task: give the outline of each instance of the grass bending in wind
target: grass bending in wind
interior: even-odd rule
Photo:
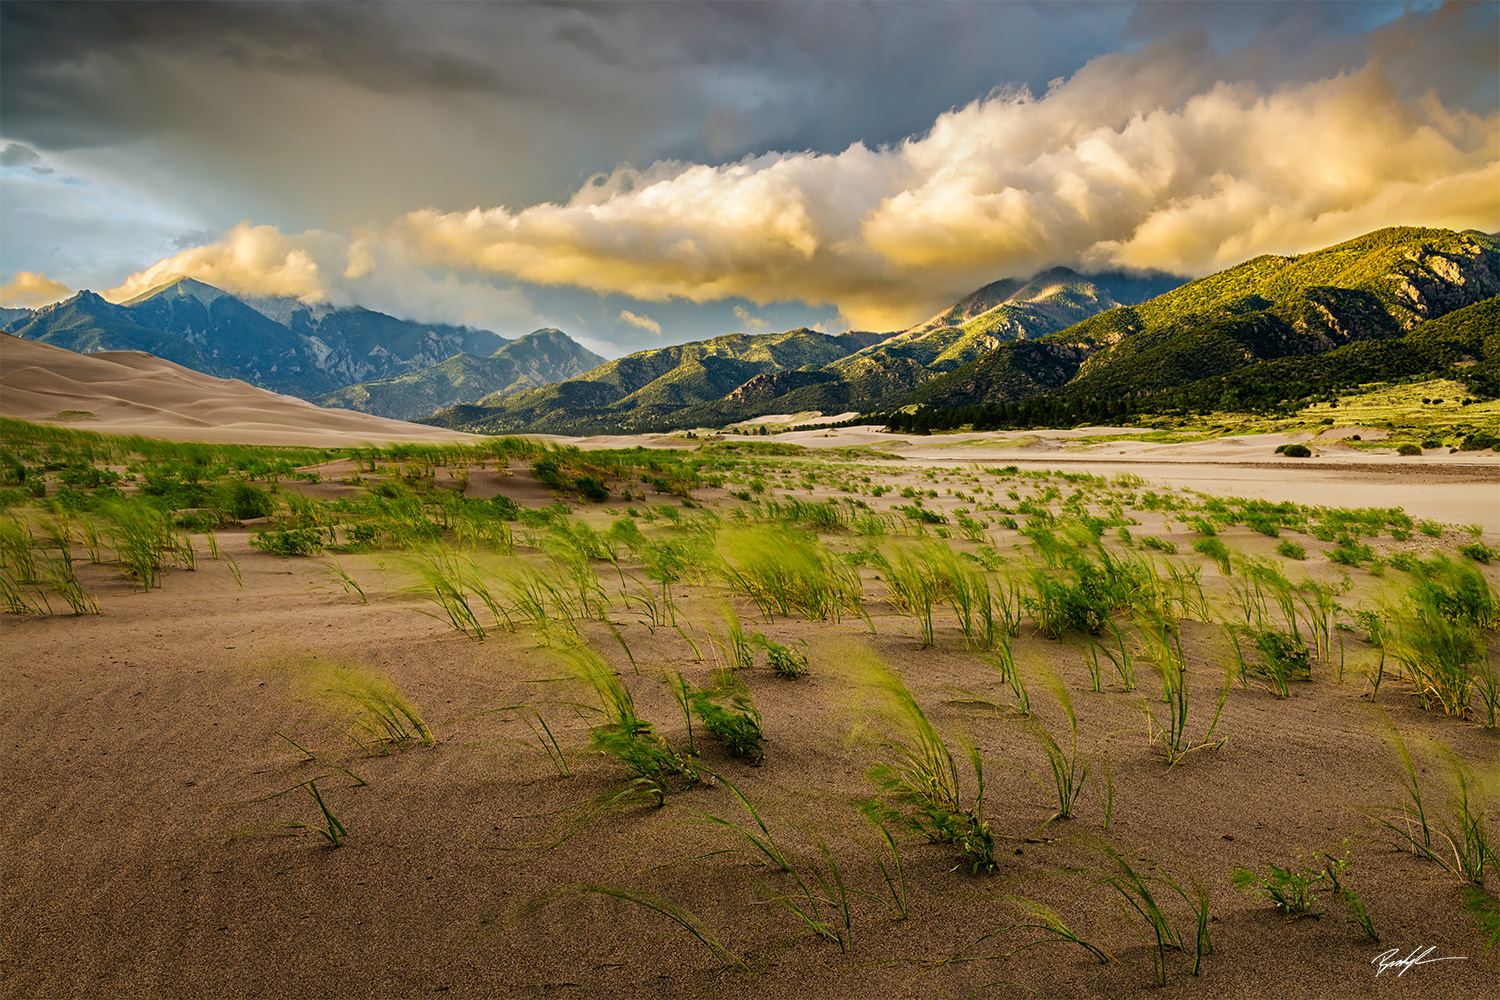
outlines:
[[[975,874],[995,868],[993,836],[983,814],[985,786],[983,760],[977,748],[970,746],[968,755],[973,774],[974,796],[971,804],[965,800],[958,764],[949,745],[938,732],[903,682],[867,651],[851,665],[861,680],[879,690],[887,700],[888,718],[898,732],[883,739],[884,757],[869,773],[877,789],[878,816],[884,821],[905,826],[931,841],[950,844]]]
[[[846,615],[863,617],[861,584],[857,570],[831,555],[813,536],[767,527],[726,530],[719,535],[719,547],[729,584],[752,598],[766,618],[776,613],[789,618],[795,613],[809,619],[839,619]]]
[[[690,784],[698,781],[700,776],[692,755],[678,750],[656,732],[653,724],[639,716],[630,692],[602,658],[585,646],[562,650],[559,654],[569,672],[590,686],[596,694],[604,721],[591,727],[591,747],[597,751],[615,758],[635,772],[638,781],[632,782],[659,806],[664,804],[667,793],[673,790],[670,780],[677,779]]]
[[[393,749],[401,749],[413,743],[434,744],[435,738],[418,711],[393,682],[366,666],[336,659],[312,658],[283,664],[292,683],[304,700],[322,706],[347,726],[346,735],[368,753],[388,753]]]

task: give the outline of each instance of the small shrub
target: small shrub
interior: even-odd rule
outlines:
[[[609,496],[608,490],[601,478],[594,476],[582,476],[574,478],[574,485],[585,499],[592,502],[605,502]]]
[[[1398,446],[1396,450],[1398,455],[1406,457],[1419,456],[1423,454],[1423,449],[1419,446],[1410,442],[1404,442]]]
[[[1358,924],[1369,940],[1378,942],[1379,938],[1362,900],[1339,879],[1350,863],[1346,858],[1336,858],[1330,854],[1323,854],[1319,868],[1304,864],[1300,869],[1269,866],[1269,874],[1262,875],[1248,869],[1237,867],[1231,869],[1230,881],[1242,891],[1262,896],[1273,902],[1284,914],[1294,917],[1308,916],[1316,918],[1321,915],[1311,909],[1316,898],[1314,888],[1326,888],[1344,903],[1353,921]]]
[[[1304,547],[1298,543],[1289,541],[1284,541],[1277,545],[1276,552],[1285,558],[1300,561],[1306,559],[1306,552]]]
[[[1325,552],[1331,561],[1344,565],[1355,567],[1375,559],[1374,551],[1368,546],[1347,539],[1331,550]]]
[[[1176,543],[1168,541],[1152,536],[1145,536],[1140,539],[1140,544],[1144,547],[1161,551],[1169,555],[1177,553],[1178,548]]]
[[[752,703],[749,690],[732,672],[726,671],[715,678],[715,687],[692,692],[689,698],[693,714],[699,718],[705,730],[721,743],[732,756],[747,758],[753,764],[758,765],[763,761],[761,716]]]
[[[1463,555],[1477,562],[1488,564],[1494,558],[1500,555],[1500,551],[1482,542],[1475,542],[1458,547],[1458,551]]]
[[[1304,458],[1311,457],[1312,453],[1310,449],[1306,446],[1301,444],[1289,444],[1280,452],[1287,457],[1298,458]]]
[[[538,481],[543,485],[551,489],[559,491],[566,489],[568,485],[567,479],[563,476],[559,459],[553,456],[546,456],[530,463],[530,467]]]
[[[251,545],[283,558],[313,556],[322,552],[325,541],[322,531],[314,528],[303,528],[266,532],[257,532],[250,540]]]
[[[264,490],[248,483],[241,482],[236,484],[230,489],[228,498],[230,515],[237,520],[246,520],[270,517],[274,510],[274,498]]]
[[[777,643],[761,634],[757,633],[749,640],[764,649],[767,655],[767,663],[778,676],[787,679],[797,679],[808,675],[809,665],[805,639],[800,642],[801,649]]]

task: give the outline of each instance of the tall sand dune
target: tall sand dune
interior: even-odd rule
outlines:
[[[112,434],[139,434],[155,438],[223,443],[316,445],[386,444],[403,441],[467,441],[475,436],[351,411],[324,409],[300,399],[263,390],[245,382],[206,375],[143,352],[105,352],[86,355],[0,333],[0,416],[36,422],[59,422]]]

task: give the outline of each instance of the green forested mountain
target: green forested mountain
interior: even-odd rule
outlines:
[[[925,322],[826,366],[821,372],[765,376],[763,380],[745,385],[729,399],[725,408],[739,419],[764,413],[808,410],[878,409],[895,402],[929,380],[991,354],[1002,343],[1040,338],[1117,306],[1141,302],[1181,284],[1182,279],[1164,275],[1133,276],[1116,273],[1086,276],[1059,266],[1026,281],[1008,279],[985,286]]]
[[[352,409],[398,419],[415,420],[456,404],[475,403],[484,397],[499,398],[524,390],[580,375],[605,361],[555,328],[545,328],[511,341],[487,358],[458,353],[436,365],[393,378],[351,385],[313,400],[320,406]]]
[[[1162,274],[1137,277],[1121,274],[1084,276],[1065,268],[1055,268],[1026,281],[1009,279],[983,287],[922,324],[894,334],[849,333],[838,337],[802,330],[757,335],[741,334],[635,354],[603,366],[579,378],[506,399],[491,399],[434,418],[443,425],[495,431],[659,428],[681,422],[715,424],[781,411],[878,409],[900,399],[926,381],[991,352],[1002,342],[1043,336],[1124,302],[1139,302],[1182,281]]]
[[[900,402],[936,409],[1010,403],[1045,393],[1067,400],[1119,401],[1152,397],[1277,359],[1319,356],[1359,342],[1399,340],[1422,323],[1500,293],[1500,243],[1486,234],[1394,227],[1296,257],[1264,256],[1193,282],[1141,304],[1114,309],[1030,343],[1003,344],[984,358],[927,382]],[[1370,348],[1335,356],[1334,367]]]
[[[803,328],[774,334],[736,334],[633,354],[601,365],[579,377],[506,397],[488,396],[475,407],[459,407],[434,416],[429,422],[499,433],[529,430],[569,431],[603,427],[617,428],[654,427],[670,421],[683,409],[719,400],[758,375],[820,367],[880,340],[882,335],[856,332],[832,336]]]

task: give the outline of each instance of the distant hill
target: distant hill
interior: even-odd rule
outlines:
[[[310,306],[292,299],[254,300],[255,305],[192,278],[181,278],[116,306],[89,291],[10,321],[5,328],[17,336],[81,352],[140,350],[208,374],[239,378],[261,387],[309,399],[359,381],[388,378],[435,365],[459,352],[491,355],[509,342],[490,331],[408,321],[365,309]]]
[[[509,396],[494,395],[481,400],[478,406],[462,406],[436,415],[426,422],[494,433],[539,430],[564,431],[602,426],[625,428],[660,425],[682,409],[721,399],[751,378],[768,373],[820,367],[879,341],[883,335],[857,332],[829,335],[803,328],[777,333],[728,335],[712,339],[640,352],[601,365],[576,378]]]
[[[0,307],[0,332],[8,332],[10,326],[20,321],[29,321],[33,311],[32,309],[19,307]]]
[[[1422,323],[1500,293],[1500,243],[1484,233],[1398,227],[1386,229],[1328,248],[1292,257],[1264,256],[1185,285],[1142,304],[1114,309],[1034,341],[1004,344],[982,358],[930,380],[898,402],[935,409],[1009,403],[1043,395],[1067,401],[1117,404],[1169,392],[1275,359],[1322,355],[1361,341],[1399,339]]]
[[[1181,283],[1182,279],[1163,275],[1083,275],[1065,268],[1055,268],[1029,279],[999,281],[980,289],[922,324],[893,334],[852,333],[834,336],[803,329],[771,334],[739,334],[630,355],[571,380],[508,398],[488,398],[432,418],[440,425],[495,432],[531,429],[566,432],[596,429],[661,428],[675,423],[718,424],[770,413],[809,410],[880,409],[934,377],[983,356],[1005,341],[1043,336],[1115,305],[1138,302]]]
[[[1134,276],[1121,273],[1086,275],[1059,266],[1027,280],[1006,279],[983,287],[925,322],[835,362],[801,384],[774,376],[740,387],[725,407],[737,420],[766,413],[808,410],[878,409],[890,405],[929,380],[990,354],[1002,343],[1042,337],[1112,308],[1138,303],[1182,284],[1182,278],[1165,275]]]
[[[315,398],[319,406],[350,409],[398,419],[414,420],[455,405],[476,403],[485,396],[496,400],[517,392],[578,376],[604,362],[603,358],[582,347],[558,329],[546,327],[506,344],[487,358],[459,352],[436,365],[388,379],[358,383]]]

